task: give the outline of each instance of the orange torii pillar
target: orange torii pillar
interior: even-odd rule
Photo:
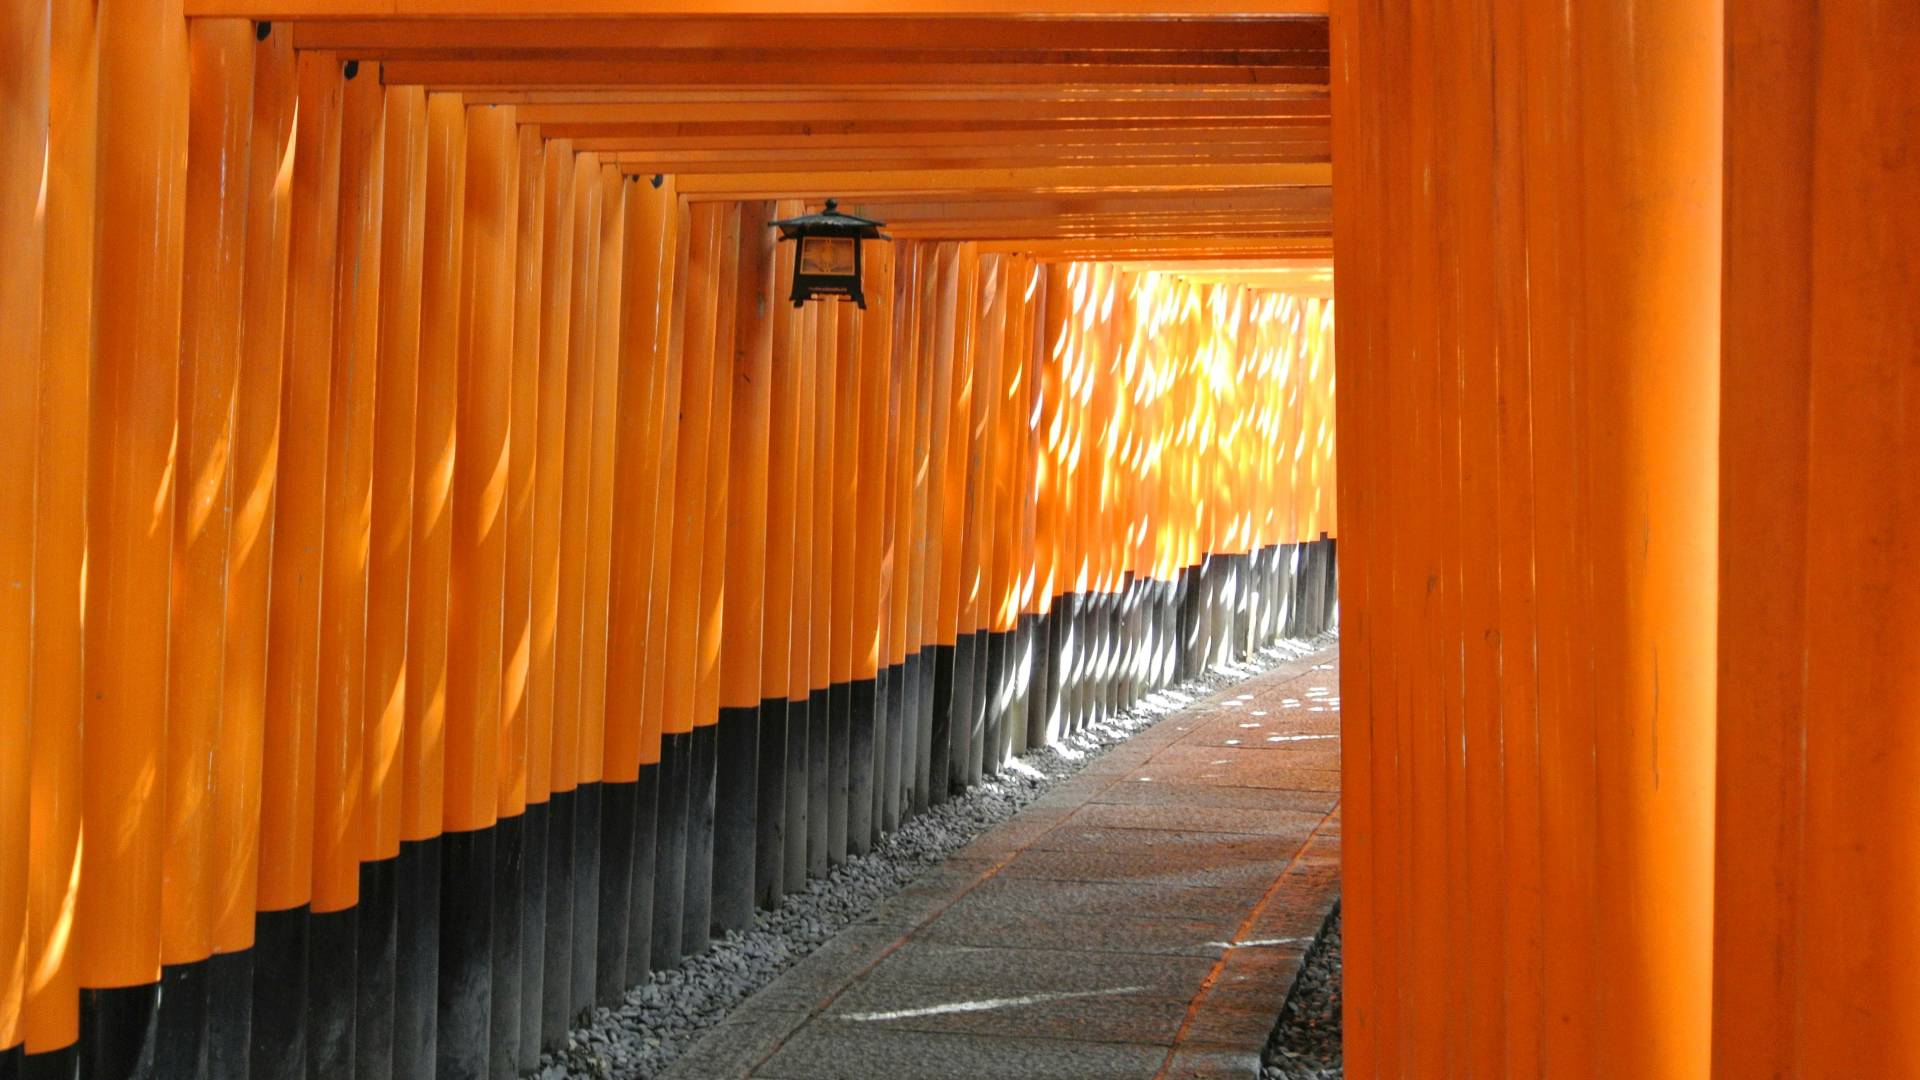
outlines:
[[[705,545],[718,548],[703,556],[698,621],[695,712],[690,783],[683,948],[688,956],[705,952],[711,940],[711,903],[719,701],[719,658],[726,576],[725,541],[728,529],[728,455],[732,416],[732,364],[735,335],[735,299],[740,261],[740,205],[728,204],[722,208],[716,276],[714,334],[709,344],[712,390],[710,438],[706,474],[705,520],[700,534]]]
[[[973,714],[968,720],[968,784],[977,784],[982,775],[997,773],[1006,756],[999,746],[1006,716],[1000,707],[1000,682],[1006,672],[1006,629],[995,627],[999,609],[992,595],[996,532],[1003,525],[1012,525],[1011,513],[996,513],[996,463],[1005,452],[997,425],[1001,394],[1000,369],[1006,349],[1006,321],[1010,309],[1006,295],[1006,256],[983,256],[979,261],[973,306],[973,407],[966,490],[966,525],[960,558],[960,631],[973,633]]]
[[[703,548],[697,541],[705,525],[714,378],[712,349],[722,205],[702,202],[692,209],[685,288],[675,302],[683,314],[677,316],[673,347],[681,354],[679,417],[671,523],[676,542],[672,545],[668,611],[662,628],[668,639],[662,670],[662,738],[660,752],[654,902],[650,962],[657,971],[679,964],[687,939],[706,937],[705,925],[693,933],[683,932],[689,840],[689,793],[695,708],[696,651],[698,646]]]
[[[969,488],[968,447],[971,442],[974,359],[969,348],[973,328],[967,314],[972,285],[977,278],[978,261],[971,245],[956,245],[952,294],[943,291],[936,333],[929,454],[928,562],[922,574],[933,592],[924,615],[930,620],[929,691],[923,691],[927,739],[915,750],[927,763],[926,802],[942,801],[951,790],[963,790],[968,782],[969,746],[979,741],[974,724],[978,641],[971,626],[962,626],[961,599]],[[924,809],[916,794],[915,809]]]
[[[907,679],[898,753],[899,765],[897,787],[889,796],[897,800],[894,826],[903,823],[925,805],[930,766],[937,649],[943,635],[939,569],[945,538],[945,449],[952,406],[954,321],[958,295],[960,246],[945,241],[934,248],[935,271],[923,281],[924,310],[919,325],[919,364],[917,368],[910,506],[903,518],[909,556],[903,564],[907,578]]]
[[[835,504],[839,479],[835,472],[838,356],[841,309],[839,303],[817,304],[816,364],[813,515],[811,652],[808,668],[809,721],[805,751],[807,814],[800,847],[801,876],[798,888],[805,888],[805,878],[826,873],[826,842],[830,816],[828,806],[831,685],[833,661]]]
[[[882,490],[878,495],[883,511],[878,552],[880,575],[878,590],[879,644],[873,753],[873,779],[868,844],[877,844],[888,827],[886,792],[898,776],[897,741],[904,690],[905,623],[904,546],[898,520],[908,503],[912,397],[915,325],[920,311],[918,296],[930,245],[902,242],[896,245],[891,305],[894,317],[885,331],[889,376],[883,401],[884,422],[883,466],[876,478]]]
[[[757,733],[756,822],[753,881],[754,898],[761,907],[776,907],[784,893],[784,861],[786,850],[787,730],[792,598],[794,565],[790,557],[796,531],[796,479],[801,368],[799,346],[802,313],[784,301],[792,282],[792,263],[785,249],[775,249],[770,341],[770,408],[764,522],[769,558],[765,567],[760,629],[760,662]],[[782,201],[773,208],[778,219],[798,215],[802,209],[798,202]]]
[[[84,705],[82,629],[84,625],[91,350],[93,341],[95,181],[97,153],[96,11],[92,6],[54,5],[50,14],[48,127],[32,127],[32,106],[22,107],[19,121],[29,126],[8,137],[45,141],[44,267],[40,299],[37,446],[34,475],[31,653],[29,735],[25,962],[37,973],[24,983],[21,1015],[23,1067],[70,1075],[78,1064],[80,978],[78,948],[70,933],[83,816],[80,795],[84,781],[81,726],[74,722]],[[268,382],[277,407],[278,322],[269,366],[245,385],[242,416]],[[223,939],[237,921],[250,940],[253,908],[249,891],[243,920],[222,919]],[[15,27],[20,48],[32,48],[31,22]],[[37,64],[23,57],[17,76],[29,80]],[[18,203],[6,213],[34,212],[30,203]],[[9,312],[9,328],[31,321]],[[250,985],[231,996],[247,1002]],[[256,205],[249,190],[249,215]]]
[[[40,403],[43,284],[46,268],[46,223],[40,207],[40,179],[48,168],[50,13],[47,3],[19,4],[0,17],[0,131],[0,160],[11,165],[0,179],[0,239],[10,256],[0,271],[0,354],[11,358],[0,376],[0,587],[0,703],[0,852],[6,852],[0,867],[0,1074],[16,1075],[24,1052],[29,932],[30,771],[32,766],[31,665],[34,528],[34,487]],[[231,367],[231,351],[213,361]],[[224,537],[219,566],[224,571]],[[39,177],[29,166],[40,163]],[[211,523],[224,531],[224,520]]]
[[[545,168],[543,143],[534,127],[521,125],[516,134],[517,175],[511,375],[509,396],[502,623],[502,654],[497,811],[502,827],[496,842],[496,858],[503,881],[494,891],[490,1065],[496,1076],[530,1068],[537,1062],[538,996],[527,993],[527,963],[540,953],[528,941],[544,941],[544,908],[534,917],[535,880],[545,875],[544,825],[531,810],[532,771],[531,686],[535,465],[538,446],[539,366],[543,329],[540,311],[544,273]],[[359,1038],[362,1067],[385,1080],[368,1043],[364,1010]],[[367,890],[363,889],[363,941],[367,940]],[[390,90],[389,105],[413,87]],[[389,162],[389,177],[411,175]],[[385,400],[376,408],[376,423],[385,412]],[[369,745],[369,770],[378,767]],[[387,363],[383,336],[382,372]],[[410,391],[401,400],[411,405]]]
[[[753,924],[760,705],[766,563],[773,325],[778,316],[770,204],[752,201],[741,206],[741,250],[733,351],[719,360],[728,366],[732,386],[728,489],[729,519],[726,542],[727,582],[721,640],[712,920],[715,930],[746,930]]]
[[[887,493],[891,490],[890,479],[888,390],[892,382],[896,253],[892,244],[878,250],[867,268],[873,285],[870,311],[861,319],[857,354],[849,355],[849,363],[859,367],[857,470],[852,480],[862,512],[856,514],[851,538],[854,580],[852,623],[851,683],[848,697],[846,853],[857,856],[870,850],[876,819],[873,800],[878,724],[883,721],[886,660],[887,587],[891,568],[885,563]]]
[[[342,64],[329,55],[309,52],[298,57],[298,123],[295,141],[285,374],[281,412],[275,533],[307,541],[273,544],[260,840],[260,918],[255,981],[253,1076],[304,1078],[307,1047],[309,912],[313,884],[314,722],[317,707],[318,641],[327,439],[334,324],[333,296],[337,230]]]
[[[1920,451],[1920,314],[1913,303],[1920,262],[1920,96],[1914,78],[1920,28],[1910,4],[1862,3],[1827,11],[1770,1],[1727,7],[1725,341],[1721,355],[1719,691],[1712,1046],[1714,1076],[1910,1076],[1920,1072],[1920,1005],[1914,960],[1920,941],[1920,862],[1913,839],[1920,816],[1920,685],[1914,676],[1920,652],[1920,492],[1912,472]]]
[[[593,181],[599,192],[598,229],[588,237],[596,247],[594,276],[583,283],[588,291],[575,299],[576,332],[590,336],[593,374],[591,436],[587,458],[577,464],[588,473],[581,620],[580,674],[577,695],[579,715],[579,765],[574,858],[580,870],[574,878],[576,955],[573,972],[573,1008],[579,1012],[623,989],[624,954],[615,955],[604,935],[616,941],[628,911],[625,894],[610,895],[602,873],[610,845],[623,843],[624,826],[609,839],[606,825],[605,754],[608,744],[605,709],[613,500],[619,420],[618,403],[625,375],[620,336],[624,290],[627,180],[616,166],[602,163]],[[602,977],[603,964],[619,969]],[[584,323],[578,321],[583,311],[591,314]]]
[[[522,994],[538,1001],[538,1033],[522,1029],[522,1055],[532,1037],[535,1049],[556,1047],[564,1040],[568,1018],[563,994],[548,993],[548,987],[571,986],[571,889],[567,888],[574,784],[558,787],[559,779],[573,775],[570,764],[563,769],[558,759],[555,712],[560,650],[560,578],[568,396],[568,356],[571,315],[576,156],[567,140],[548,140],[543,147],[539,357],[532,513],[528,749],[527,866],[538,884],[529,891],[525,911],[530,928],[524,941],[526,954],[539,962],[524,964]],[[410,694],[424,694],[426,688],[410,682]]]
[[[647,707],[655,684],[654,660],[662,644],[652,622],[669,586],[667,510],[671,494],[679,387],[670,338],[677,274],[685,270],[682,210],[672,178],[657,175],[645,183],[628,183],[621,352],[628,377],[622,379],[609,597],[608,737],[605,836],[613,840],[612,855],[603,867],[602,916],[614,911],[617,956],[608,955],[601,961],[596,996],[602,1000],[644,980],[651,968],[659,746],[658,714]]]
[[[808,810],[808,749],[811,725],[811,680],[814,570],[813,561],[817,478],[814,467],[817,421],[819,305],[807,305],[795,312],[795,338],[789,360],[799,369],[793,461],[793,541],[789,552],[781,553],[791,561],[791,579],[788,610],[786,706],[784,756],[784,788],[780,888],[783,894],[798,891],[805,887],[805,856]]]
[[[1723,56],[1720,4],[1538,6],[1503,2],[1386,4],[1338,0],[1333,11],[1334,126],[1340,464],[1346,1068],[1352,1077],[1505,1075],[1702,1077],[1709,1070],[1713,937],[1715,651]]]
[[[825,793],[826,811],[810,839],[810,872],[820,877],[845,860],[848,850],[848,818],[850,793],[849,760],[857,644],[860,627],[856,612],[858,534],[863,516],[858,494],[860,479],[860,412],[866,367],[862,356],[864,327],[868,316],[858,309],[842,308],[838,313],[835,348],[833,450],[833,483],[831,497],[832,564],[829,687],[827,697],[828,725],[824,760],[816,759],[813,766],[822,776],[814,791]]]
[[[661,952],[658,947],[665,931],[658,906],[664,893],[659,878],[666,865],[658,852],[667,834],[666,823],[671,807],[664,788],[666,672],[676,650],[677,605],[684,603],[675,562],[679,546],[678,475],[685,394],[684,373],[687,296],[695,284],[690,272],[696,236],[691,208],[677,196],[672,199],[671,285],[659,296],[659,319],[669,323],[664,334],[656,330],[653,345],[657,355],[664,349],[665,375],[661,396],[660,466],[654,492],[652,565],[646,603],[646,634],[641,676],[640,813],[637,826],[642,835],[636,839],[636,880],[644,873],[649,883],[645,888],[636,881],[631,908],[632,927],[628,963],[628,984],[637,985],[648,973],[675,965],[679,957]],[[650,868],[638,863],[642,851],[649,852]]]
[[[547,1001],[543,1024],[565,1027],[567,1019],[592,1000],[593,937],[597,932],[597,890],[590,891],[586,831],[597,818],[598,789],[585,782],[581,706],[587,598],[585,594],[594,437],[595,358],[601,219],[605,210],[596,155],[585,153],[576,156],[570,186],[571,257],[557,286],[566,292],[564,432],[560,462],[558,573],[551,738],[552,798],[548,840],[550,921],[559,923],[558,941],[552,941],[544,987]]]

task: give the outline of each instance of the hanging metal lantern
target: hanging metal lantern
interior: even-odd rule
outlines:
[[[838,212],[836,199],[828,199],[822,212],[771,222],[772,226],[780,230],[780,239],[797,241],[791,298],[795,308],[816,297],[852,300],[862,309],[866,308],[862,287],[862,241],[869,239],[890,239],[879,231],[885,223]]]

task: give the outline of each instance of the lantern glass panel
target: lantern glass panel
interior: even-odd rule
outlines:
[[[800,272],[808,275],[850,276],[855,273],[855,255],[858,242],[855,238],[810,236],[801,239]]]

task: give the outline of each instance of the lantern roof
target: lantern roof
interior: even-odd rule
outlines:
[[[867,239],[888,239],[879,229],[886,223],[838,211],[837,199],[827,199],[823,211],[770,222],[772,226],[780,229],[782,240],[791,239],[804,235],[853,237]]]

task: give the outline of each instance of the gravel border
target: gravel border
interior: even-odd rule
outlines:
[[[1343,1076],[1342,1041],[1341,910],[1337,901],[1304,959],[1262,1056],[1262,1080],[1337,1080]]]
[[[982,833],[1005,821],[1060,781],[1073,776],[1114,745],[1219,690],[1334,644],[1338,637],[1328,633],[1312,639],[1281,641],[1244,661],[1218,666],[1175,688],[1151,694],[1129,710],[1068,738],[1064,743],[1014,758],[1002,773],[904,823],[866,855],[854,857],[786,899],[779,910],[758,912],[754,928],[715,939],[709,951],[628,991],[619,1008],[596,1008],[589,1024],[571,1031],[564,1051],[542,1055],[539,1079],[644,1080],[665,1070],[737,1005],[847,926]]]

